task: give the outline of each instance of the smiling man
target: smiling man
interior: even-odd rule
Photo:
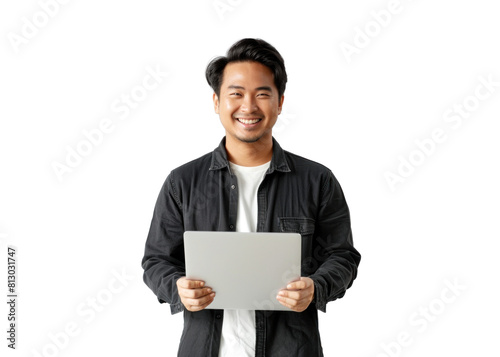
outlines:
[[[265,41],[257,39],[243,39],[232,46],[225,57],[219,57],[210,62],[206,71],[206,78],[213,90],[214,109],[219,116],[226,133],[220,144],[214,151],[171,171],[160,192],[155,208],[142,262],[145,283],[152,289],[161,303],[169,303],[173,314],[184,310],[184,327],[178,351],[180,357],[217,356],[289,356],[310,357],[323,356],[318,324],[317,309],[326,312],[326,303],[342,297],[353,283],[361,257],[353,245],[349,212],[341,187],[331,171],[324,166],[283,150],[272,136],[272,130],[282,109],[287,78],[283,59],[276,49]],[[292,283],[278,293],[276,299],[291,311],[231,310],[206,309],[217,295],[206,282],[185,279],[183,232],[196,230],[204,231],[273,232],[299,232],[302,238],[302,254],[301,279]]]

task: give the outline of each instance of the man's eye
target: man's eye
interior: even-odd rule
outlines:
[[[242,94],[238,93],[234,92],[236,93],[232,93],[229,95],[234,96],[242,96],[240,95]]]
[[[259,93],[258,96],[263,97],[261,96],[269,97],[269,94],[265,93]]]

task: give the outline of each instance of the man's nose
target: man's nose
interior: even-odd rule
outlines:
[[[251,113],[257,110],[257,105],[256,98],[253,96],[245,96],[242,104],[241,109],[242,111]]]

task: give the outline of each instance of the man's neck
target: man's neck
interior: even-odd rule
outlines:
[[[237,165],[250,167],[262,165],[270,161],[272,157],[272,151],[273,147],[272,142],[272,135],[268,138],[262,138],[255,142],[251,143],[246,143],[230,137],[231,136],[226,136],[226,150],[229,161]]]

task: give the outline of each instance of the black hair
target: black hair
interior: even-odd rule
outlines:
[[[207,66],[205,75],[208,83],[219,98],[220,90],[223,79],[223,73],[227,64],[233,62],[241,62],[252,61],[260,63],[270,68],[274,76],[274,81],[280,97],[284,94],[287,80],[287,76],[283,58],[273,46],[261,39],[246,38],[239,41],[232,45],[225,56],[219,56],[212,60]]]

